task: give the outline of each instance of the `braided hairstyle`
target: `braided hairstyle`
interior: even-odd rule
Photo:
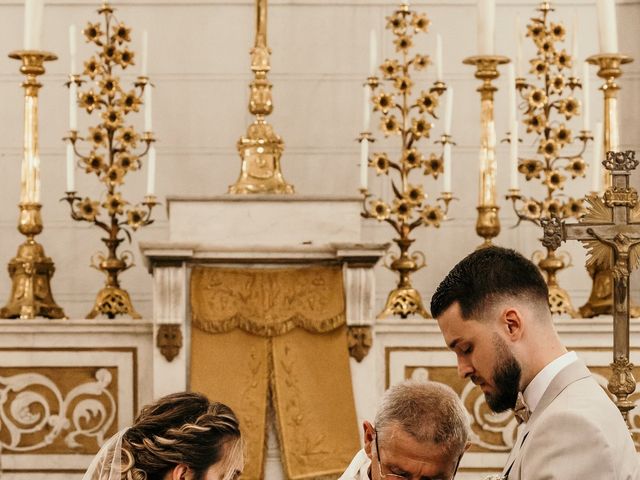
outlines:
[[[133,426],[125,433],[122,442],[122,480],[161,480],[177,465],[184,464],[192,470],[196,479],[203,478],[209,467],[223,460],[237,460],[243,456],[238,418],[230,408],[221,403],[209,401],[204,395],[198,393],[184,392],[169,395],[160,399],[155,403],[144,407],[136,419]]]

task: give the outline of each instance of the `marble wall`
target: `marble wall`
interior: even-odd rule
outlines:
[[[246,106],[250,79],[248,51],[253,39],[253,3],[247,0],[129,0],[115,3],[118,18],[134,26],[133,47],[140,50],[142,29],[150,31],[149,71],[154,83],[154,124],[158,140],[158,193],[161,198],[167,195],[224,193],[237,176],[240,162],[234,145],[250,121]],[[301,194],[352,195],[358,191],[358,145],[354,140],[361,128],[362,102],[361,84],[367,73],[369,29],[378,31],[382,58],[394,53],[390,34],[384,30],[385,19],[396,3],[379,0],[272,0],[269,12],[269,43],[273,50],[271,76],[275,107],[271,120],[287,146],[282,161],[285,176]],[[86,315],[104,278],[88,266],[91,255],[102,247],[98,230],[70,220],[66,203],[59,203],[65,189],[63,137],[67,129],[67,92],[63,85],[68,68],[67,27],[71,22],[81,26],[97,17],[98,0],[49,0],[45,10],[44,47],[57,53],[60,60],[49,64],[41,96],[41,142],[45,230],[40,239],[58,267],[52,284],[55,298],[73,319]],[[471,68],[462,64],[464,58],[475,53],[475,2],[471,0],[412,1],[414,8],[428,12],[434,24],[419,49],[433,53],[436,32],[443,36],[445,80],[456,88],[453,134],[455,139],[453,188],[460,200],[452,205],[451,218],[440,230],[418,230],[416,246],[425,252],[429,266],[416,276],[416,284],[427,302],[441,277],[461,257],[480,243],[474,231],[477,188],[476,167],[479,136],[479,100]],[[0,149],[3,173],[0,194],[0,264],[5,265],[21,240],[16,227],[22,131],[22,95],[17,62],[2,55],[0,62],[0,104],[3,110]],[[632,120],[640,118],[640,69],[638,62],[629,65],[622,80],[621,139],[624,148],[639,148],[640,132]],[[595,2],[591,0],[556,1],[558,15],[570,28],[575,14],[579,18],[580,57],[598,52]],[[523,18],[532,13],[537,1],[510,0],[497,2],[496,52],[514,56],[514,18],[517,13]],[[621,51],[640,59],[640,1],[626,0],[617,3]],[[0,42],[5,54],[22,46],[22,1],[0,0]],[[137,266],[121,277],[141,314],[152,315],[152,282],[133,243]],[[515,218],[507,201],[501,200],[503,230],[496,243],[516,247],[529,255],[536,249],[538,232],[530,225],[511,230]],[[578,305],[588,296],[590,282],[582,268],[583,254],[578,245],[568,247],[577,266],[560,276]],[[159,241],[167,239],[168,223],[164,208],[158,208],[155,224],[136,234],[136,240]],[[364,240],[380,242],[392,239],[389,226],[368,220],[363,223]],[[498,137],[507,131],[505,77],[500,78],[496,109]],[[127,177],[126,193],[131,201],[141,198],[145,187],[145,170]],[[395,279],[380,266],[377,272],[379,309]],[[79,173],[77,183],[80,195],[101,195],[95,178]],[[499,190],[507,191],[506,144],[499,145]],[[593,120],[602,117],[600,94],[593,87],[591,94]],[[11,282],[5,272],[0,275],[0,302],[8,297]],[[389,193],[372,171],[370,181],[371,187]],[[420,83],[432,83],[434,74],[432,69],[420,77]],[[577,183],[573,195],[588,189],[588,179]],[[79,55],[86,58],[92,53],[89,45],[79,46]],[[436,194],[440,186],[430,180],[427,190]],[[80,127],[89,125],[87,115],[80,115]],[[592,70],[591,86],[600,83]],[[124,80],[133,80],[137,66]]]

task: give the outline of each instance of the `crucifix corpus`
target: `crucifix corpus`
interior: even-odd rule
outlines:
[[[629,280],[631,270],[637,267],[640,259],[640,252],[637,247],[640,242],[640,208],[637,191],[629,185],[630,174],[640,162],[636,160],[634,151],[618,152],[609,151],[603,165],[612,175],[612,182],[601,198],[594,194],[586,198],[588,205],[586,215],[576,224],[568,224],[554,217],[542,221],[544,235],[543,244],[553,250],[557,249],[563,240],[580,240],[588,250],[587,268],[592,265],[612,269],[613,291],[614,297],[613,324],[614,332],[612,374],[609,380],[608,389],[616,398],[616,404],[629,425],[628,412],[636,406],[629,398],[636,388],[636,382],[633,375],[633,366],[629,358],[630,305]]]

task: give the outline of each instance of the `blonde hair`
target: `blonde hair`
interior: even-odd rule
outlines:
[[[209,467],[220,462],[224,462],[225,479],[234,478],[237,469],[242,469],[243,451],[238,419],[230,408],[222,403],[211,402],[202,394],[185,392],[166,396],[155,403],[144,407],[136,419],[133,426],[124,434],[122,445],[122,480],[162,480],[168,471],[181,463],[192,469],[196,478],[203,477]]]
[[[397,425],[421,443],[430,443],[444,447],[447,451],[460,455],[464,452],[469,437],[470,429],[468,415],[461,401],[455,392],[448,386],[438,382],[428,381],[408,380],[395,385],[386,391],[382,399],[380,407],[375,418],[375,426],[378,433],[382,432],[391,425]]]

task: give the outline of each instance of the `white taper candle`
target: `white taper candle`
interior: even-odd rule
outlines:
[[[371,87],[366,83],[363,88],[363,132],[367,132],[370,131],[371,108],[370,107]]]
[[[494,55],[495,17],[495,0],[478,0],[478,54],[483,55]]]
[[[75,192],[75,161],[73,147],[72,143],[68,143],[66,147],[66,192]]]
[[[76,57],[77,55],[76,30],[76,26],[77,25],[73,24],[69,26],[69,40],[70,62],[70,74],[73,75],[77,73]]]
[[[363,189],[367,189],[368,183],[368,152],[369,144],[368,140],[364,139],[360,142],[360,187]]]
[[[438,33],[436,36],[436,81],[443,82],[443,54],[442,39],[441,34]]]
[[[511,122],[510,129],[510,145],[509,143],[510,151],[510,189],[516,190],[519,188],[518,171],[518,123],[515,119]]]
[[[443,182],[443,192],[452,192],[452,173],[451,150],[451,144],[447,142],[444,146],[444,153],[443,151],[444,162],[443,169],[444,167]]]
[[[510,62],[507,66],[508,73],[507,78],[508,83],[507,90],[508,92],[509,124],[510,128],[512,124],[517,121],[516,85],[515,70],[514,65]]]
[[[152,132],[152,85],[148,82],[144,90],[144,95],[145,119],[144,126],[145,132]]]
[[[525,74],[525,70],[523,62],[523,53],[522,49],[523,45],[523,37],[521,28],[520,15],[517,13],[515,21],[515,29],[516,51],[516,59],[515,63],[516,73],[518,78],[523,78]]]
[[[155,188],[156,166],[156,153],[155,146],[152,144],[149,150],[148,155],[148,167],[147,190],[147,195],[151,196],[155,194]]]
[[[601,164],[603,157],[603,126],[602,122],[597,122],[595,128],[593,148],[592,167],[592,192],[600,192],[601,178],[602,173]]]
[[[148,31],[144,29],[143,33],[142,42],[141,66],[141,75],[145,77],[148,76]]]
[[[589,65],[588,62],[583,62],[582,94],[583,98],[583,130],[588,131],[590,130],[590,98],[589,100],[590,92]]]
[[[78,94],[77,91],[78,87],[75,81],[70,81],[69,90],[69,129],[73,131],[77,131],[78,129],[77,120],[78,122],[77,111],[77,98]]]
[[[369,43],[369,75],[374,77],[376,73],[377,55],[377,39],[375,30],[371,28],[370,32]]]
[[[445,110],[444,121],[444,135],[451,135],[452,123],[453,102],[454,91],[452,86],[447,87],[446,96]]]
[[[615,0],[597,0],[597,14],[599,25],[600,53],[618,53],[618,49],[617,26],[616,19]]]

